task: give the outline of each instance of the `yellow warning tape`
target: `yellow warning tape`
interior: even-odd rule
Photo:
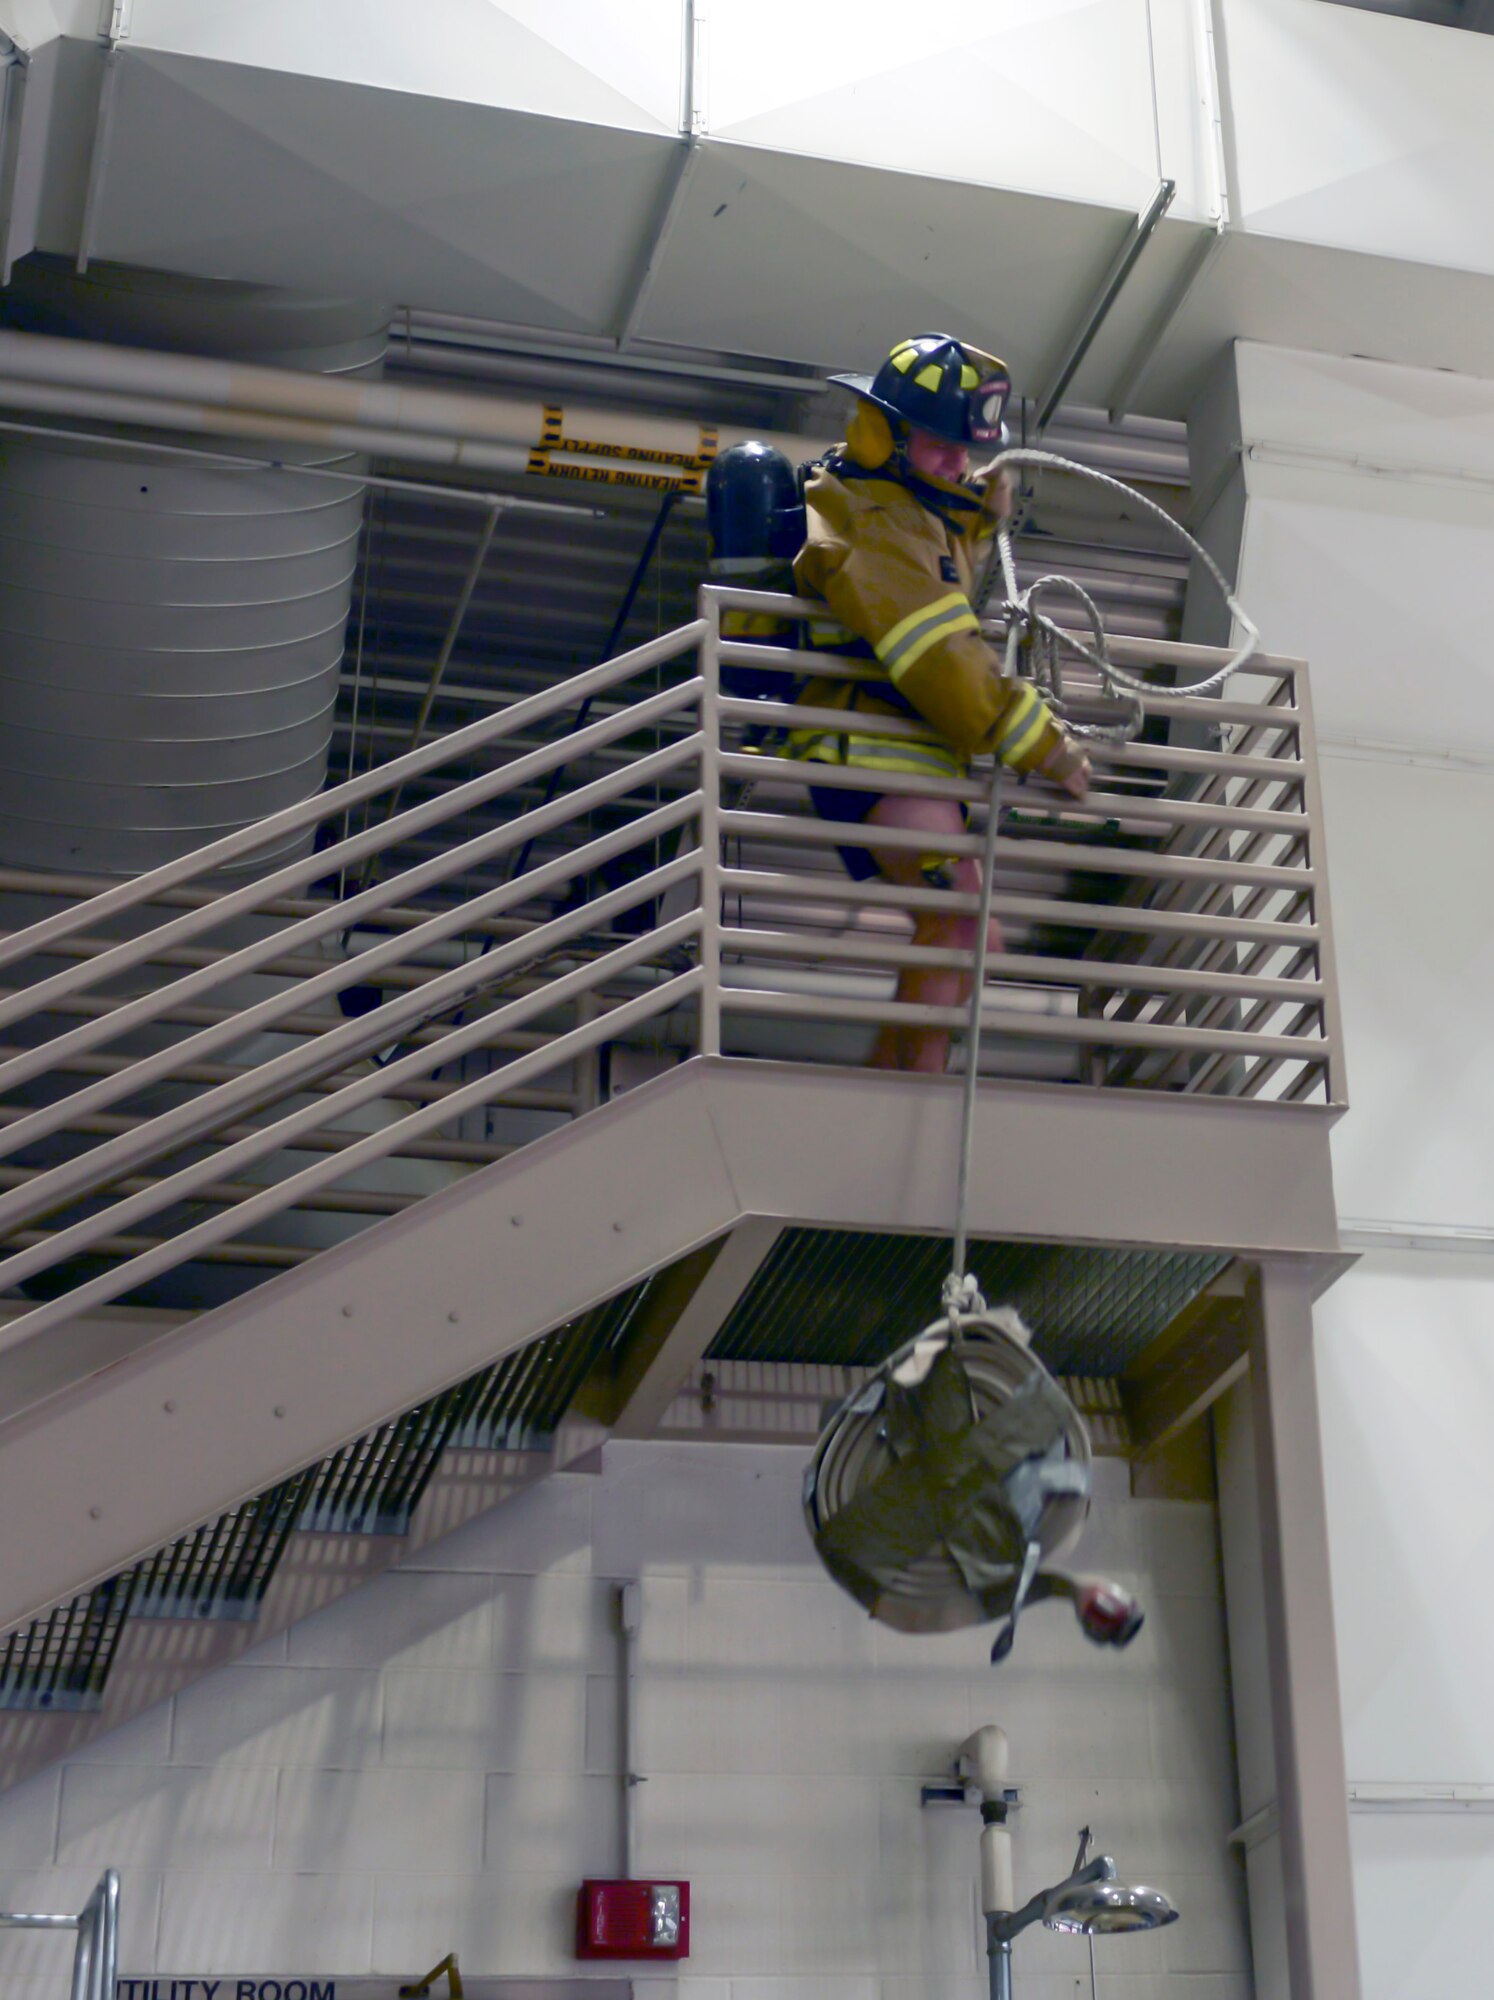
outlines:
[[[528,454],[527,473],[695,494],[702,490],[705,472],[719,451],[719,435],[715,426],[701,426],[695,453],[566,437],[562,406],[545,404],[541,435]],[[670,475],[627,471],[607,465],[556,463],[556,453],[569,459],[614,460],[669,468]]]
[[[548,468],[548,455],[560,442],[563,430],[563,406],[544,404],[543,409],[542,427],[539,440],[531,449],[526,469],[530,473],[544,473]]]
[[[676,491],[691,492],[699,490],[689,477],[629,470],[613,466],[551,461],[543,454],[532,454],[528,470],[540,472],[552,477],[629,486],[658,491]]]

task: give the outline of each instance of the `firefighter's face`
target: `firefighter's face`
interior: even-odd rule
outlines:
[[[968,468],[969,450],[965,444],[948,442],[922,430],[911,428],[908,435],[907,456],[914,472],[923,477],[956,480],[963,478]]]

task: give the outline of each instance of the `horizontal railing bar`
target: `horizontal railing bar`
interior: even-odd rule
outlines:
[[[622,681],[694,647],[705,632],[704,621],[696,620],[502,710],[333,788],[110,889],[97,898],[82,921],[97,922],[153,899],[157,893],[218,869],[279,839],[328,819],[435,766],[493,742],[544,717],[578,705],[589,694]],[[0,966],[42,949],[52,937],[64,936],[77,926],[73,913],[60,913],[34,927],[25,946],[0,946]],[[326,851],[311,857],[303,881],[329,872]]]
[[[1086,820],[1161,820],[1177,826],[1219,826],[1236,830],[1288,834],[1302,829],[1301,812],[1278,812],[1257,806],[1199,806],[1183,798],[1149,798],[1137,792],[1107,792],[1101,784],[1092,784],[1082,804],[1065,804],[1059,809],[1077,834],[1082,834]],[[720,758],[721,775],[753,784],[785,784],[800,790],[828,784],[831,790],[866,790],[866,771],[796,758],[775,758],[771,765],[761,757],[727,751]],[[877,770],[877,792],[910,798],[955,798],[964,804],[984,804],[990,797],[990,779],[982,784],[966,778],[940,778],[899,770]]]
[[[1308,1005],[1298,1009],[1284,1026],[1275,1031],[1279,1035],[1291,1038],[1317,1037],[1326,1033],[1321,1007]],[[1261,1001],[1246,1009],[1244,1016],[1236,1025],[1236,1032],[1251,1034],[1261,1032],[1261,1025],[1282,1002]],[[1212,1059],[1202,1067],[1203,1088],[1216,1075],[1221,1074],[1227,1061],[1227,1057],[1219,1056]]]
[[[1315,927],[1217,916],[1198,918],[1190,914],[1001,894],[992,895],[993,915],[1058,923],[1071,928],[1150,932],[1180,937],[1241,939],[1256,942],[1299,944],[1317,935]],[[721,871],[722,889],[731,894],[780,896],[786,900],[831,901],[839,905],[939,910],[951,914],[978,915],[980,901],[975,895],[870,882],[856,884],[834,881],[810,880],[800,876],[728,868]]]
[[[465,910],[460,906],[399,937],[298,985],[287,994],[272,995],[181,1042],[141,1058],[131,1076],[97,1080],[65,1102],[78,1110],[101,1108],[169,1076],[180,1059],[194,1059],[278,1025],[282,1015],[350,985],[367,983],[382,963],[397,958],[416,941],[459,929]],[[439,1002],[453,1001],[535,954],[540,938],[553,934],[553,925],[532,932],[438,975],[421,987],[330,1030],[316,1042],[286,1053],[250,1075],[255,1079],[314,1071],[336,1055],[339,1061],[380,1048]],[[485,894],[468,907],[494,913],[525,900],[543,888],[555,886],[692,818],[697,810],[698,793],[633,822],[624,833],[608,835]],[[7,1088],[44,1072],[53,1059],[96,1044],[151,1016],[117,1008],[98,1022],[77,1028],[0,1069],[0,1086]],[[23,1138],[13,1132],[0,1142],[0,1158],[66,1124],[65,1107],[47,1107],[33,1114]],[[235,1103],[250,1101],[254,1088],[249,1081],[210,1094],[214,1099],[233,1092]],[[3,1227],[4,1197],[0,1197],[0,1223]]]
[[[162,1013],[156,1017],[156,1024],[210,1027],[240,1021],[244,1010],[220,1006],[185,1006]],[[347,1023],[341,1012],[296,1012],[279,1017],[275,1024],[275,1032],[320,1037]],[[113,1011],[108,998],[74,996],[58,1003],[51,1011],[63,1017],[99,1018]],[[406,1038],[417,1041],[426,1035],[426,1029],[416,1029]],[[122,1067],[137,1067],[147,1059],[137,1058]],[[522,1037],[514,1037],[515,1045],[525,1045]],[[531,935],[533,924],[526,926],[524,935]]]
[[[1313,887],[1312,871],[1224,861],[1202,862],[1187,856],[1134,851],[1118,847],[1094,848],[1024,836],[1019,843],[1007,843],[1006,858],[1029,865],[1165,881],[1187,881],[1291,889]],[[846,824],[798,816],[728,810],[719,814],[723,833],[744,838],[756,837],[791,844],[840,847],[849,843]],[[933,847],[953,855],[980,856],[984,847],[983,835],[939,833],[883,827],[869,821],[856,824],[853,844],[871,849],[924,853]]]
[[[115,1040],[141,1026],[180,1016],[184,1003],[246,973],[266,974],[277,961],[271,954],[346,927],[344,919],[360,898],[341,905],[328,905],[305,920],[132,1000],[112,1000],[85,1025],[0,1063],[0,1091],[12,1090],[77,1052]],[[427,915],[417,927],[338,961],[315,960],[301,984],[281,995],[268,997],[249,1009],[230,1009],[224,1019],[277,1025],[277,1006],[300,1012],[326,995],[378,980],[386,968],[406,963],[426,948],[467,931],[469,917],[525,903],[553,883],[557,860],[529,870],[523,891],[513,892],[509,883]],[[559,824],[567,817],[565,800],[549,806],[450,853],[506,851],[527,839],[541,819]],[[687,795],[602,837],[620,852],[647,837],[649,824],[657,834],[671,830],[665,817],[688,818]],[[641,782],[693,757],[690,744],[674,746],[640,762]],[[640,781],[613,776],[572,795],[570,804],[591,803]],[[399,976],[389,979],[390,987],[431,985],[443,972],[427,972],[422,977]],[[50,993],[36,1011],[60,1011],[57,997]],[[611,858],[598,841],[591,850],[597,863]],[[169,1051],[140,1060],[160,1064]],[[20,989],[37,997],[43,988]]]
[[[362,1191],[328,1191],[309,1198],[297,1206],[319,1212],[342,1213],[380,1217],[400,1213],[423,1197],[418,1194],[397,1195]],[[262,1191],[263,1183],[223,1181],[209,1183],[197,1189],[192,1199],[199,1202],[237,1204]],[[118,1193],[125,1194],[148,1191],[158,1184],[153,1177],[131,1176],[115,1184]],[[0,1169],[0,1190],[23,1184],[31,1177],[23,1169]]]
[[[1273,979],[1189,971],[1181,968],[1157,969],[1089,960],[1075,960],[1001,952],[987,956],[989,978],[1108,990],[1136,988],[1159,993],[1173,992],[1242,999],[1311,1000],[1321,998],[1321,987],[1313,980]],[[751,961],[789,958],[883,967],[922,966],[970,970],[971,953],[886,941],[726,927],[721,932],[721,950]]]
[[[1264,782],[1301,783],[1306,767],[1299,758],[1285,754],[1257,756],[1234,750],[1216,751],[1139,743],[1111,743],[1095,740],[1085,743],[1096,767],[1150,767],[1187,774],[1217,775],[1221,781],[1233,778],[1254,778]]]
[[[173,1072],[172,1083],[218,1084],[251,1073],[252,1066],[205,1063],[184,1066]],[[60,1073],[99,1077],[113,1075],[132,1068],[138,1058],[85,1055],[54,1066]],[[507,1100],[513,1108],[573,1111],[578,1103],[574,1091],[535,1090]],[[435,1101],[450,1094],[456,1086],[409,1084],[404,1094],[413,1101]],[[339,1087],[334,1079],[319,1078],[298,1088],[309,1092],[326,1093]],[[542,1036],[513,1038],[525,1048],[541,1045],[548,1038]],[[14,1052],[0,1047],[0,1059]]]
[[[1146,1023],[1114,1023],[1102,1017],[1070,1016],[1059,1018],[1004,1011],[997,1004],[983,1007],[982,1019],[985,1032],[1046,1041],[1129,1048],[1153,1048],[1210,1053],[1229,1050],[1239,1054],[1278,1055],[1291,1060],[1327,1062],[1332,1045],[1325,1040],[1308,1042],[1178,1027],[1155,1028]],[[894,1001],[821,999],[726,987],[722,992],[723,1011],[863,1024],[901,1023],[926,1014],[940,1017],[934,1025],[958,1025],[963,1009],[911,1007]]]
[[[886,683],[886,673],[872,660],[813,650],[725,640],[720,645],[721,664],[777,673],[789,681],[818,680],[860,685]],[[1281,711],[1266,704],[1176,695],[1160,684],[1146,697],[1149,711],[1158,703],[1189,703],[1186,713],[1198,716],[1207,708],[1207,721],[1258,725],[1261,729],[1278,725],[1295,727],[1295,710]],[[1119,699],[1096,692],[1074,694],[1069,697],[1078,720],[1112,719],[1120,710]]]
[[[408,894],[436,885],[458,867],[502,851],[567,821],[579,800],[588,805],[627,793],[639,781],[626,770],[596,779],[572,800],[561,799],[464,843],[386,883],[378,883],[293,925],[289,930],[240,948],[217,961],[217,977],[203,972],[172,984],[176,999],[191,999],[224,980],[258,969],[270,957],[335,930],[356,927],[364,917]],[[29,1013],[42,1013],[53,998],[100,983],[151,959],[158,950],[188,941],[235,917],[253,915],[264,894],[329,872],[356,847],[365,853],[375,834],[402,822],[395,821],[276,871],[262,883],[247,883],[211,904],[173,918],[154,929],[117,943],[90,965],[76,965],[35,983]],[[630,733],[628,725],[615,717],[449,793],[431,805],[448,809],[430,816],[426,807],[413,807],[404,822],[426,814],[428,823],[454,817],[479,795],[485,799],[520,771],[541,773],[565,761],[583,735]],[[0,938],[0,966],[29,955],[41,925]],[[694,737],[641,761],[662,770],[689,758]],[[640,715],[674,706],[674,690],[638,705]],[[0,1003],[0,1029],[21,1017],[17,1005]],[[82,928],[89,912],[74,910],[68,936]],[[10,1085],[0,1074],[0,1090]]]
[[[431,1143],[431,1148],[408,1157],[455,1164],[485,1165],[507,1156],[512,1147],[483,1142],[450,1140]],[[112,1138],[119,1135],[137,1133],[155,1124],[158,1114],[131,1115],[106,1113],[87,1116],[66,1128],[69,1133],[84,1136]],[[360,1140],[364,1134],[326,1127],[309,1129],[295,1142],[298,1150],[330,1154],[343,1151]],[[223,1144],[249,1139],[266,1128],[251,1122],[237,1122],[217,1127],[212,1136]],[[535,1037],[536,1048],[547,1048],[554,1037]],[[0,1111],[0,1124],[18,1115],[12,1112]],[[27,1177],[27,1186],[36,1177],[34,1173]],[[182,1142],[177,1151],[192,1142]]]
[[[1113,656],[1123,664],[1173,664],[1213,670],[1230,659],[1230,650],[1195,643],[1116,635],[1109,642]],[[702,586],[701,598],[714,601],[722,608],[770,612],[792,618],[830,619],[834,615],[824,601],[716,583]],[[1303,670],[1307,662],[1293,656],[1257,653],[1240,667],[1240,673],[1274,677]],[[1076,630],[1074,635],[1091,643],[1092,635],[1086,630]]]
[[[278,1269],[296,1268],[320,1253],[316,1248],[232,1243],[225,1247],[208,1247],[190,1261]],[[174,1239],[128,1235],[101,1239],[92,1246],[94,1255],[131,1257],[148,1252]],[[20,1233],[13,1239],[19,1248],[44,1247],[51,1239],[47,1232],[28,1230]]]
[[[842,659],[838,656],[763,645],[751,645],[721,641],[720,655],[723,662],[784,671],[801,678],[863,682],[886,679],[885,675],[863,661]],[[1173,694],[1160,687],[1145,696],[1149,713],[1212,723],[1261,724],[1285,730],[1296,730],[1300,720],[1299,711],[1291,707]],[[746,702],[744,707],[771,709],[779,704]],[[833,711],[843,717],[846,711]]]
[[[197,1258],[207,1246],[216,1245],[261,1217],[293,1205],[299,1194],[331,1182],[380,1156],[372,1142],[388,1135],[381,1132],[363,1143],[369,1149],[357,1159],[304,1169],[243,1208],[223,1212],[114,1271],[104,1273],[59,1298],[35,1307],[10,1323],[9,1338],[28,1338],[133,1289],[161,1272]],[[554,1045],[560,1059],[568,1060],[660,1013],[668,1012],[704,984],[704,974],[698,966],[601,1017],[572,1029]],[[647,957],[665,935],[661,932],[623,947],[592,969],[609,977]],[[502,1096],[502,1084],[483,1078],[464,1088],[462,1110],[475,1109]],[[545,1057],[537,1052],[512,1064],[515,1084],[525,1084],[544,1071]],[[576,974],[556,981],[557,997],[568,999],[585,990]],[[666,928],[683,938],[690,933],[687,918]],[[417,1121],[431,1117],[429,1111],[410,1115]],[[275,1196],[289,1196],[276,1207]],[[0,1266],[0,1287],[7,1282]]]
[[[334,963],[357,968],[360,954],[354,953],[336,961],[307,954],[289,955],[261,961],[253,967],[254,976],[294,980],[318,976]],[[162,951],[141,962],[143,969],[207,970],[217,968],[230,954],[207,946],[180,946]],[[391,989],[407,990],[422,986],[447,968],[440,963],[417,962],[393,964],[378,968],[378,983]],[[48,955],[86,962],[94,961],[114,948],[113,940],[76,936],[50,946]],[[148,997],[166,999],[174,989],[163,984]],[[351,984],[365,983],[353,978]]]
[[[303,1068],[316,1063],[324,1049],[313,1043],[275,1057],[239,1084],[221,1085],[90,1151],[41,1173],[28,1187],[0,1194],[0,1228],[46,1213],[156,1156],[175,1151],[215,1129],[241,1108],[252,1108],[253,1096],[285,1095]],[[566,993],[603,984],[587,966],[549,982],[535,994],[519,998],[345,1086],[323,1104],[313,1104],[254,1131],[204,1162],[182,1169],[160,1186],[188,1190],[197,1177],[217,1177],[292,1144],[299,1131],[313,1128],[331,1112],[334,1120],[377,1098],[396,1097],[403,1078],[423,1075],[484,1044],[485,1036],[505,1025],[520,1025],[563,1004]],[[525,943],[534,957],[583,934],[591,924],[647,901],[700,872],[700,851],[696,850],[541,928]],[[153,1209],[143,1196],[135,1196],[63,1234],[80,1242],[97,1226],[119,1226]],[[451,1121],[468,1085],[443,1103],[408,1114],[399,1124],[433,1129]],[[481,979],[482,967],[465,966],[449,988],[449,999],[459,1000]],[[382,1015],[409,1014],[412,996],[390,1003],[348,1026],[362,1028]],[[519,960],[519,945],[494,952],[489,981]],[[0,1288],[8,1288],[44,1264],[13,1273],[10,1263],[0,1263]],[[380,1031],[361,1038],[363,1047],[382,1047],[390,1038],[388,1020]],[[15,1136],[29,1121],[24,1119],[5,1136],[4,1153],[19,1150]],[[699,920],[698,910],[677,921],[686,925],[684,937]],[[336,1031],[324,1039],[328,1050],[343,1031]],[[607,965],[618,959],[616,951],[596,964]]]
[[[114,884],[110,878],[0,868],[0,891],[74,901],[99,895]],[[258,915],[296,918],[343,906],[330,897],[275,897],[257,906]],[[375,921],[360,929],[412,928],[428,919],[431,909],[396,905],[382,910]],[[165,891],[154,900],[168,907],[199,908],[220,900],[220,891],[182,887]],[[509,937],[530,928],[524,919],[509,919],[472,925],[474,932]]]

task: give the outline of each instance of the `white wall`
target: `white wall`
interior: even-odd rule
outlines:
[[[1487,114],[1494,91],[1494,39],[1319,0],[1222,0],[1238,223],[1266,235],[1464,270],[1494,271],[1494,231],[1486,194],[1494,167],[1494,131]]]
[[[617,1871],[616,1665],[609,1578],[643,1576],[640,1869],[686,1873],[694,1890],[695,1949],[679,1983],[680,2000],[984,2000],[977,1946],[975,1812],[919,1810],[919,1778],[939,1775],[973,1724],[1002,1720],[1025,1801],[1014,1822],[1019,1895],[1066,1874],[1084,1822],[1127,1872],[1172,1892],[1183,1920],[1154,1938],[1100,1941],[1101,1985],[1112,2000],[1248,2000],[1238,1864],[1224,1849],[1235,1808],[1214,1516],[1206,1505],[1107,1498],[1092,1522],[1092,1553],[1145,1592],[1150,1622],[1124,1656],[1096,1652],[1057,1606],[1024,1620],[1014,1659],[996,1672],[985,1661],[990,1634],[912,1641],[876,1629],[819,1571],[798,1512],[801,1454],[781,1448],[610,1446],[603,1477],[559,1476],[159,1708],[0,1801],[0,1907],[77,1905],[104,1864],[123,1871],[125,1974],[419,1972],[454,1946],[469,1974],[566,1971],[578,1879]],[[1022,2000],[1069,2000],[1089,1987],[1084,1943],[1037,1930],[1018,1947]],[[0,1936],[6,2000],[56,1996],[63,1945]],[[1103,1461],[1101,1485],[1113,1495],[1124,1468]]]
[[[1494,1600],[1484,1588],[1494,1536],[1488,1441],[1494,1422],[1494,1072],[1489,996],[1494,970],[1494,674],[1489,667],[1487,581],[1494,572],[1494,382],[1241,344],[1232,381],[1215,384],[1216,411],[1237,399],[1232,441],[1244,444],[1240,595],[1273,648],[1307,655],[1321,743],[1330,893],[1344,1016],[1350,1112],[1334,1133],[1335,1184],[1347,1239],[1371,1253],[1319,1303],[1316,1319],[1335,1601],[1350,1783],[1426,1788],[1494,1783],[1488,1663],[1494,1652]],[[1353,1818],[1365,2000],[1431,2000],[1488,1986],[1485,1910],[1494,1881],[1494,1817],[1401,1809]],[[1201,425],[1222,465],[1226,426]],[[1376,1247],[1398,1235],[1422,1247],[1400,1252]],[[1494,46],[1465,35],[1474,63]]]

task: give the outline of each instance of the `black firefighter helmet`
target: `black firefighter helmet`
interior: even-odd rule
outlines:
[[[1005,409],[1011,392],[1010,375],[1003,361],[941,333],[926,333],[898,342],[873,377],[849,374],[831,376],[833,382],[849,388],[901,422],[950,443],[974,445],[1006,443]]]

